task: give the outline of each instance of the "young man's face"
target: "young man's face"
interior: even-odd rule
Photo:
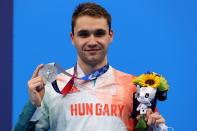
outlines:
[[[113,32],[111,31],[109,31],[109,26],[108,28],[107,20],[104,18],[98,18],[87,16],[82,16],[78,18],[77,17],[76,23],[74,29],[74,34],[71,33],[71,38],[74,45],[76,46],[78,54],[78,61],[81,61],[87,64],[93,65],[104,62],[107,62],[107,52],[109,44],[112,42],[113,36]]]

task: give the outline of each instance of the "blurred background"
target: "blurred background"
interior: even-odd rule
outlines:
[[[174,127],[175,131],[193,131],[197,130],[196,121],[197,117],[196,104],[196,83],[195,85],[197,70],[197,44],[197,2],[193,0],[117,0],[96,0],[92,1],[102,5],[112,14],[112,28],[115,34],[115,37],[109,49],[109,63],[115,68],[133,75],[139,75],[147,71],[153,71],[162,74],[168,80],[170,87],[167,100],[163,102],[158,102],[158,107],[159,111],[165,118],[168,126]],[[38,64],[42,63],[44,64],[52,62],[56,62],[66,69],[72,67],[76,62],[76,51],[70,40],[69,34],[71,30],[71,16],[74,9],[79,3],[88,1],[80,0],[14,0],[13,45],[13,113],[13,126],[15,125],[19,115],[28,99],[27,87],[27,83]]]

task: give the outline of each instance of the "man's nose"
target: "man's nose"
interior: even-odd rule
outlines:
[[[89,38],[90,38],[90,43],[94,43],[96,40],[96,38],[93,33],[92,33]]]

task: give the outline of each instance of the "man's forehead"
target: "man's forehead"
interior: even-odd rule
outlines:
[[[91,29],[93,30],[89,29],[81,29],[75,31],[78,33],[83,32],[87,32],[85,31],[92,33],[99,31],[103,31],[106,32],[108,30],[105,29],[100,28],[96,29]]]
[[[78,18],[77,17],[76,23],[74,29],[75,30],[77,31],[82,30],[95,30],[99,29],[108,30],[109,28],[107,22],[107,20],[106,19],[101,17],[101,18],[86,16],[82,16]]]

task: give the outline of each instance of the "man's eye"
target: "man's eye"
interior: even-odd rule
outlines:
[[[106,31],[104,30],[97,30],[96,32],[95,30],[94,36],[97,37],[102,37],[106,35]]]
[[[80,37],[85,38],[90,36],[90,33],[85,31],[83,32],[79,32],[78,35]]]

